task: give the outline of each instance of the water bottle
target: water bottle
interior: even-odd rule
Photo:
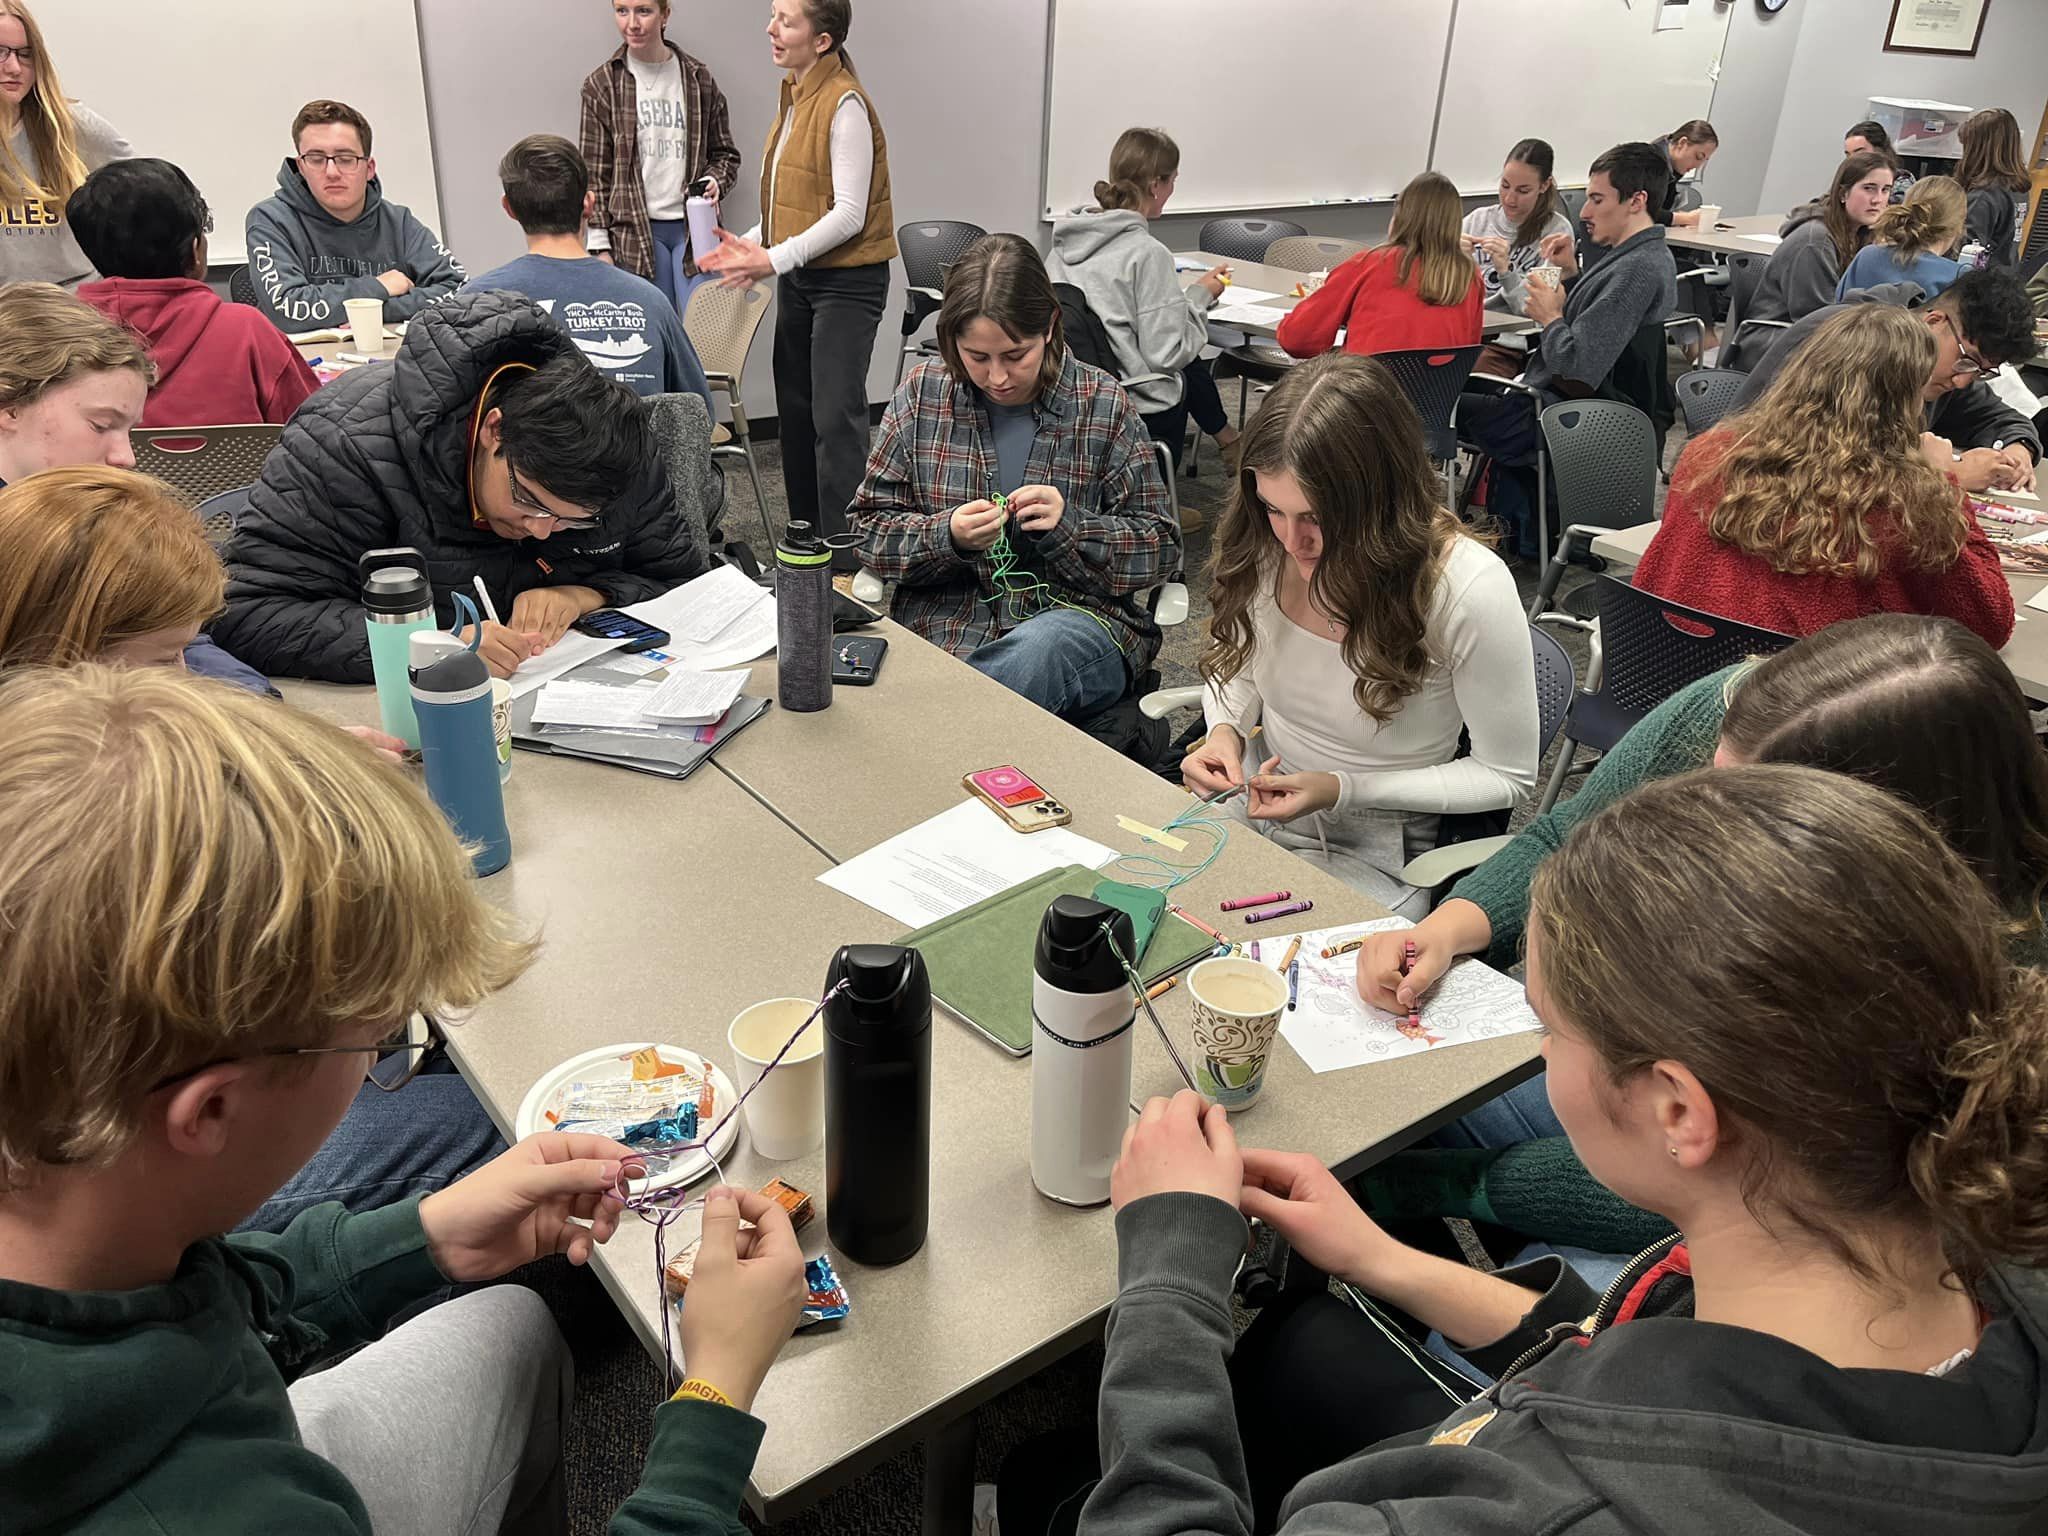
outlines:
[[[828,967],[827,987],[850,983],[825,1009],[826,1137],[826,1215],[829,1240],[849,1258],[867,1265],[888,1265],[907,1259],[923,1246],[928,1226],[931,1099],[931,989],[923,957],[917,950],[894,945],[841,946]]]
[[[433,597],[424,557],[413,547],[372,550],[359,559],[362,601],[383,731],[416,749],[421,745],[408,680],[409,640],[414,633],[435,628]]]
[[[1062,895],[1050,904],[1041,923],[1034,957],[1032,1067],[1031,1169],[1034,1186],[1049,1199],[1076,1206],[1097,1206],[1110,1200],[1112,1173],[1130,1117],[1135,1004],[1126,974],[1103,929],[1107,923],[1123,956],[1135,954],[1130,916],[1086,897]]]
[[[1959,255],[1959,268],[1964,271],[1982,269],[1987,265],[1988,249],[1983,243],[1973,240],[1963,246]]]
[[[832,703],[832,650],[833,628],[831,572],[832,550],[807,521],[789,521],[775,551],[778,653],[778,702],[785,711],[810,712],[823,710]]]
[[[409,674],[411,700],[418,723],[428,791],[459,837],[473,848],[473,867],[479,878],[495,873],[508,863],[512,853],[493,729],[491,674],[477,651],[481,630],[473,604],[457,593],[456,607],[475,628],[468,643],[451,633],[430,629],[412,635]]]

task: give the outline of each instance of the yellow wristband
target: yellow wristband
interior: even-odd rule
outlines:
[[[729,1407],[733,1406],[731,1399],[716,1387],[699,1378],[692,1377],[684,1380],[671,1400],[677,1401],[687,1398],[695,1398]]]

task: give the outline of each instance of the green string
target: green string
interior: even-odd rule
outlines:
[[[1084,606],[1060,598],[1046,582],[1020,565],[1018,555],[1009,542],[1006,525],[986,552],[991,564],[990,578],[995,590],[987,600],[999,606],[999,615],[1005,616],[1009,626],[1014,627],[1052,607],[1065,608],[1085,615],[1101,625],[1120,653],[1125,649],[1114,628],[1103,616]],[[1008,497],[999,493],[990,498],[994,504],[1008,514]]]

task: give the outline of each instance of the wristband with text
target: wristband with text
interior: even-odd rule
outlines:
[[[732,1400],[716,1387],[699,1378],[693,1377],[684,1380],[671,1400],[681,1400],[685,1398],[695,1398],[729,1407],[733,1406]]]

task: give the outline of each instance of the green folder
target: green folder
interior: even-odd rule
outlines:
[[[923,952],[935,1000],[1013,1055],[1027,1055],[1031,1049],[1033,961],[1036,939],[1046,908],[1060,895],[1092,897],[1105,876],[1077,864],[1029,880],[902,937],[898,942]],[[1136,968],[1149,985],[1192,964],[1212,951],[1215,941],[1194,926],[1169,914],[1159,925]]]

